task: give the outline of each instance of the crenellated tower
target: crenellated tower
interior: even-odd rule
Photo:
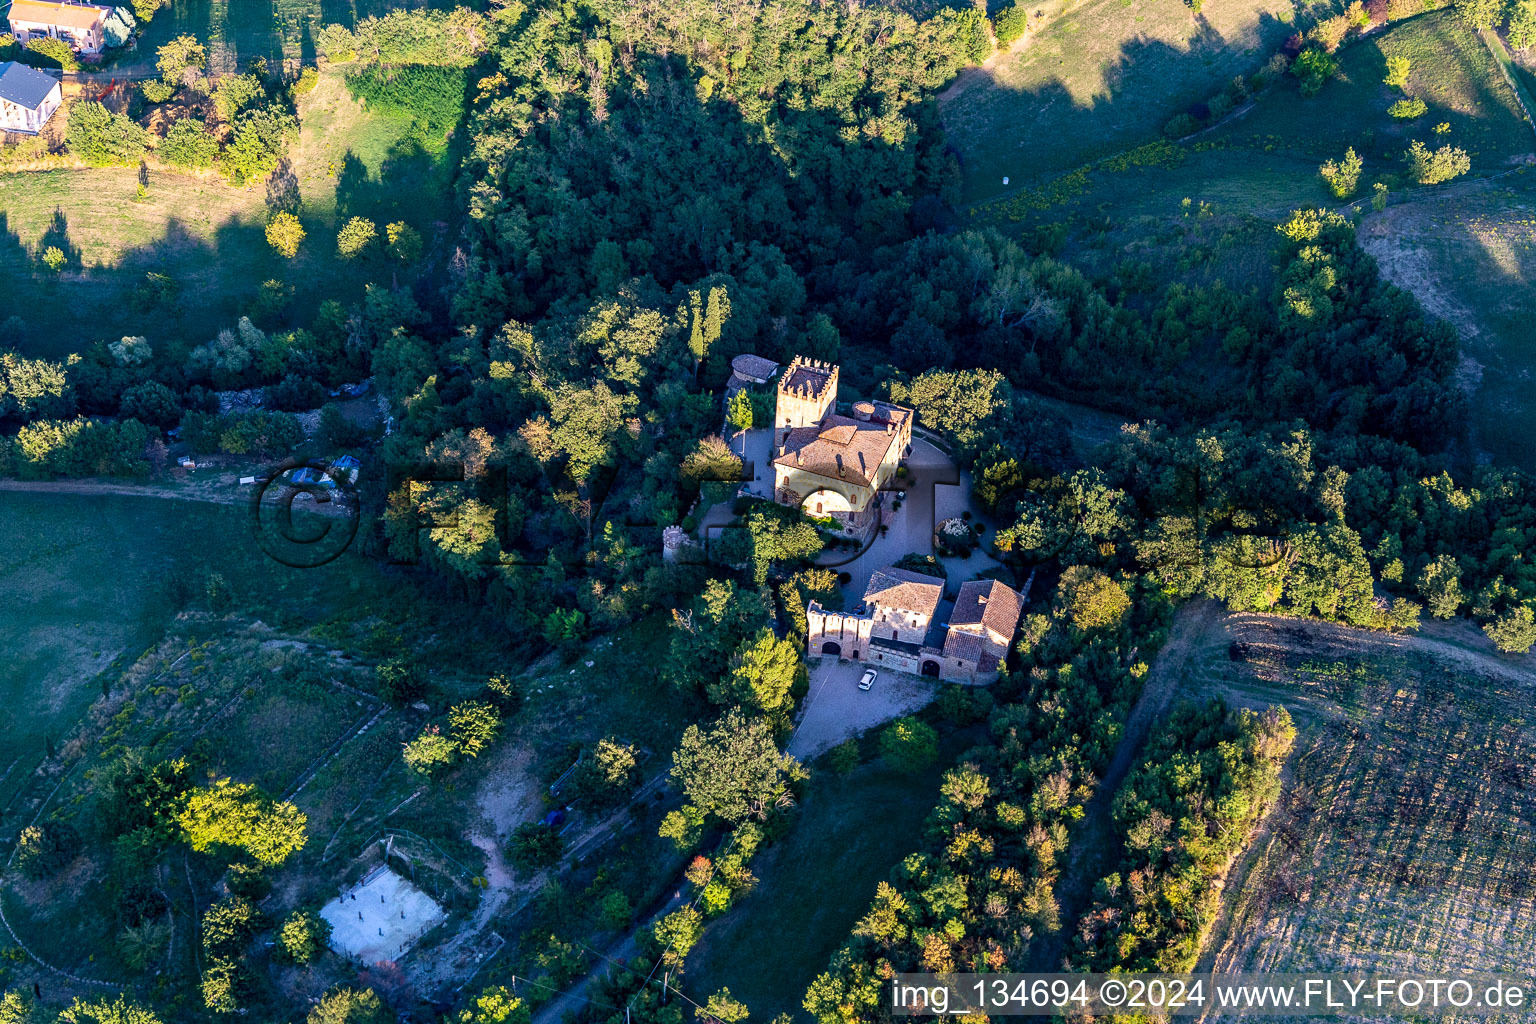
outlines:
[[[796,356],[782,376],[777,388],[775,427],[780,433],[787,428],[816,427],[833,410],[838,386],[839,367],[828,363]]]

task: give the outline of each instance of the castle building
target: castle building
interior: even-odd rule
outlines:
[[[848,533],[865,533],[877,523],[881,492],[895,475],[900,463],[910,453],[913,413],[910,409],[880,401],[854,403],[851,417],[836,413],[839,367],[796,356],[778,383],[774,424],[774,495],[779,503],[799,507],[813,517],[836,520]]]
[[[890,566],[873,572],[860,606],[852,613],[829,611],[813,600],[807,607],[807,652],[810,657],[865,661],[871,665],[963,684],[985,684],[995,680],[1003,666],[1023,609],[1022,595],[997,580],[972,580],[961,585],[952,608],[944,600],[944,580]]]

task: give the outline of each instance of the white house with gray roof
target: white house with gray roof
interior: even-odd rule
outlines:
[[[45,73],[15,62],[0,63],[0,130],[28,134],[37,134],[62,103],[62,89],[60,81]]]

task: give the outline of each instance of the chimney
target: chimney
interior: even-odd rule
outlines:
[[[843,457],[840,453],[835,456],[838,470],[838,475],[841,479],[845,477],[845,470],[843,462]]]

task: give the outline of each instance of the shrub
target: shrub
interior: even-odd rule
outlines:
[[[327,403],[321,408],[320,425],[320,435],[323,442],[331,449],[346,449],[358,445],[370,435],[364,426],[349,419],[336,403]]]
[[[78,855],[82,845],[76,829],[66,823],[46,822],[40,825],[29,825],[22,829],[16,842],[14,864],[23,875],[32,879],[40,879],[56,873]]]
[[[122,415],[153,426],[168,427],[178,422],[182,413],[180,398],[175,391],[159,381],[147,380],[129,388],[123,393],[120,410]]]
[[[260,79],[253,74],[223,76],[214,91],[213,100],[216,111],[223,121],[232,121],[237,114],[265,97],[265,91]]]
[[[454,742],[447,736],[443,735],[436,725],[426,727],[415,739],[403,744],[402,759],[408,768],[420,774],[429,776],[444,768],[451,766],[455,759],[456,751]]]
[[[1309,39],[1328,53],[1333,53],[1351,29],[1351,22],[1346,15],[1336,15],[1320,21],[1309,34]]]
[[[235,123],[234,132],[221,161],[223,172],[235,185],[242,185],[265,176],[275,169],[288,147],[289,142],[298,133],[298,121],[292,114],[278,107],[273,106],[249,110],[239,115]]]
[[[404,263],[412,263],[421,257],[423,246],[421,234],[402,220],[386,225],[387,249],[390,255]]]
[[[1446,145],[1432,151],[1419,141],[1415,140],[1406,154],[1414,180],[1423,185],[1434,185],[1454,179],[1470,170],[1470,159],[1462,148]]]
[[[513,832],[509,845],[510,857],[515,866],[524,871],[533,871],[556,864],[564,853],[564,843],[555,829],[536,822],[529,822],[521,825]]]
[[[1028,29],[1027,11],[1022,5],[1015,3],[998,12],[992,22],[999,47],[1006,47],[1024,35]]]
[[[174,38],[157,50],[157,67],[163,80],[169,84],[176,85],[181,83],[185,71],[189,68],[201,69],[207,66],[207,49],[192,35],[184,34]]]
[[[425,695],[426,687],[415,664],[403,657],[395,657],[380,663],[375,669],[376,679],[380,694],[393,705],[401,707],[419,700]]]
[[[56,246],[50,246],[45,249],[40,258],[45,267],[55,273],[60,273],[68,261],[68,257],[63,250]]]
[[[81,62],[69,43],[61,39],[43,37],[29,40],[21,57],[22,62],[35,67],[60,69],[66,71],[76,71],[80,69]]]
[[[1400,119],[1413,119],[1423,115],[1427,110],[1427,104],[1421,99],[1413,98],[1396,101],[1389,107],[1388,112],[1392,117]]]
[[[329,940],[332,930],[330,924],[317,913],[311,910],[293,912],[283,923],[278,932],[277,943],[281,958],[296,964],[308,964],[324,949]]]
[[[1336,75],[1339,69],[1338,62],[1323,50],[1309,46],[1300,53],[1290,67],[1290,72],[1299,80],[1301,94],[1308,97],[1316,95],[1327,81]]]
[[[1466,23],[1475,29],[1484,30],[1494,28],[1504,20],[1505,14],[1506,0],[1461,0],[1457,5],[1458,12]]]
[[[160,104],[169,101],[177,91],[175,86],[158,79],[152,79],[143,82],[140,86],[141,93],[146,101],[152,104]]]
[[[362,217],[351,217],[338,232],[337,251],[341,257],[349,259],[363,255],[377,239],[377,228],[373,221]]]
[[[289,412],[305,411],[317,408],[324,404],[327,396],[325,388],[312,378],[289,374],[279,383],[268,386],[264,391],[264,403],[267,408]]]
[[[218,142],[201,121],[191,118],[181,118],[173,122],[156,150],[156,156],[169,165],[185,169],[204,170],[213,166],[218,155]]]
[[[859,765],[860,755],[857,740],[849,739],[834,747],[828,757],[828,765],[836,774],[845,775],[853,771]]]
[[[291,259],[297,255],[300,245],[306,233],[298,217],[291,213],[284,211],[276,214],[270,219],[266,229],[266,238],[270,246],[281,256]]]
[[[1515,5],[1510,17],[1508,27],[1508,37],[1510,45],[1518,50],[1525,50],[1536,42],[1536,3],[1531,0],[1523,0]]]
[[[1164,126],[1163,133],[1167,138],[1174,139],[1181,138],[1191,134],[1200,129],[1201,125],[1199,121],[1187,112],[1181,112],[1169,120]]]
[[[1411,62],[1409,58],[1402,56],[1391,56],[1386,59],[1386,72],[1383,80],[1386,85],[1399,89],[1405,86],[1410,72]]]
[[[65,134],[66,147],[79,159],[94,166],[130,165],[138,162],[145,152],[149,139],[148,132],[125,115],[112,113],[102,104],[95,102],[80,102],[71,107]]]
[[[937,756],[937,732],[929,725],[911,716],[896,719],[880,736],[880,748],[882,756],[891,767],[900,772],[914,774],[923,770],[933,763]]]
[[[1507,653],[1527,653],[1536,641],[1536,617],[1529,606],[1521,605],[1505,613],[1483,627],[1484,632],[1500,651]]]
[[[464,701],[452,707],[449,712],[450,733],[458,751],[470,757],[475,757],[493,741],[500,728],[500,716],[494,706],[487,702],[473,699]]]
[[[295,292],[293,286],[279,279],[268,279],[260,285],[257,296],[251,307],[251,318],[270,324],[278,321],[292,302]],[[317,398],[307,404],[295,407],[302,409],[318,408],[323,402],[325,397],[323,389]],[[267,373],[274,372],[277,367],[263,365],[262,369]],[[274,357],[274,362],[281,363],[281,355]]]
[[[1335,197],[1341,199],[1349,198],[1356,190],[1362,167],[1362,161],[1351,146],[1340,163],[1330,159],[1319,167],[1320,174],[1328,184]]]
[[[318,71],[313,67],[305,67],[291,87],[294,96],[304,95],[314,90],[318,83]]]
[[[145,365],[150,361],[153,355],[153,350],[146,338],[139,336],[125,336],[119,341],[110,343],[107,348],[117,365],[125,367]]]

